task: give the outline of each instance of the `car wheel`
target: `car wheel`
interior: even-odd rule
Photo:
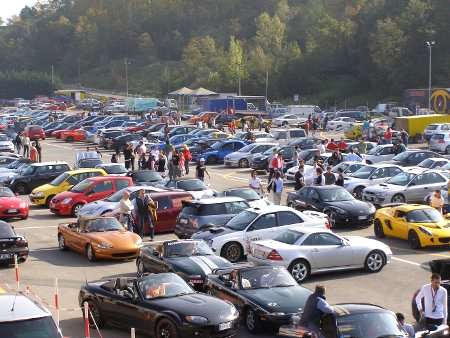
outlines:
[[[411,230],[408,235],[408,240],[411,248],[414,249],[420,249],[421,247],[421,245],[419,237],[416,232]]]
[[[247,168],[249,167],[249,163],[247,159],[241,159],[239,162],[239,167],[242,168]]]
[[[95,252],[91,245],[89,243],[86,247],[85,252],[86,250],[86,255],[88,259],[90,262],[94,262],[96,259]]]
[[[450,146],[447,146],[445,150],[445,153],[448,155],[450,155]]]
[[[86,303],[88,304],[89,312],[90,312],[89,317],[89,325],[92,327],[98,326],[96,327],[101,328],[104,326],[104,322],[102,316],[100,308],[96,301],[92,300],[87,300],[83,302],[83,306],[85,302]],[[84,315],[84,310],[83,312],[83,317]]]
[[[334,228],[336,225],[336,216],[335,212],[331,211],[332,210],[328,210],[324,213],[328,216],[331,228]]]
[[[164,318],[159,321],[156,327],[156,338],[176,338],[178,337],[178,333],[177,328],[173,322],[171,320]]]
[[[393,196],[391,200],[392,203],[405,203],[405,197],[401,194],[397,194]]]
[[[75,205],[72,209],[72,215],[76,217],[78,214],[83,205],[83,204],[78,203],[78,204]]]
[[[218,162],[218,158],[215,156],[209,156],[206,161],[206,164],[216,164]]]
[[[64,250],[68,249],[67,248],[65,244],[65,239],[63,235],[61,234],[59,234],[58,237],[58,245],[59,249],[64,251]]]
[[[141,258],[139,256],[136,261],[137,271],[137,276],[140,277],[146,272],[145,269],[144,264]]]
[[[28,190],[26,185],[21,183],[20,183],[18,184],[17,184],[13,190],[18,194],[20,195],[24,195],[28,193],[27,192]]]
[[[298,282],[296,283],[301,283],[307,279],[309,277],[310,273],[310,266],[308,262],[306,260],[302,259],[298,259],[293,262],[292,262],[288,268],[288,270],[296,281]]]
[[[383,226],[380,220],[379,219],[375,219],[374,224],[374,233],[377,238],[384,238],[385,236]]]
[[[384,255],[381,251],[375,250],[370,252],[366,258],[365,263],[365,270],[372,273],[379,272],[384,266],[386,261]]]
[[[246,312],[245,319],[246,326],[249,332],[254,333],[258,333],[261,329],[261,324],[260,320],[258,316],[253,309],[249,308],[248,308]]]
[[[365,187],[363,186],[359,186],[354,189],[353,194],[357,199],[362,200],[362,193]]]
[[[45,206],[48,208],[49,208],[51,200],[54,199],[52,198],[56,196],[55,195],[51,195],[49,196],[48,196],[45,202]]]
[[[225,244],[221,251],[221,256],[233,263],[235,263],[241,260],[243,256],[243,249],[241,245],[236,242],[232,242],[230,243]]]

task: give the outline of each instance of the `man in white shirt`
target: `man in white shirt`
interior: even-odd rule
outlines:
[[[260,178],[256,176],[256,172],[255,170],[251,172],[251,177],[249,180],[249,187],[254,190],[260,195],[262,195],[262,191],[261,180]]]
[[[441,282],[441,276],[434,272],[431,276],[431,283],[423,286],[420,290],[415,299],[418,310],[423,318],[424,316],[427,327],[432,326],[446,324],[447,322],[448,311],[447,306],[447,290],[440,286]],[[422,298],[424,303],[424,308],[422,305]]]

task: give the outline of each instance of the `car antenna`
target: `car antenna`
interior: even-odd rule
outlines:
[[[17,297],[18,292],[17,290],[14,296],[14,298],[10,311],[13,312],[14,312],[15,308],[15,305]]]

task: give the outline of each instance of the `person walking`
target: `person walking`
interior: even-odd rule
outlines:
[[[327,303],[325,295],[326,290],[324,286],[320,285],[316,285],[314,293],[313,293],[307,298],[300,321],[300,325],[307,328],[316,333],[320,333],[321,321],[324,314],[335,314],[335,309]]]
[[[29,157],[29,153],[31,142],[31,141],[28,135],[24,133],[22,141],[23,149],[23,156],[28,158]]]
[[[180,158],[178,152],[175,150],[173,150],[171,160],[169,160],[168,168],[169,170],[169,179],[172,181],[174,181],[180,176],[178,172],[179,168],[179,164]]]
[[[119,220],[124,226],[127,230],[132,231],[132,227],[131,212],[133,208],[132,204],[130,198],[129,200],[130,195],[128,191],[124,191],[121,199],[119,203]]]
[[[42,162],[42,149],[40,144],[39,139],[37,139],[34,141],[34,145],[37,151],[37,162]]]
[[[272,191],[273,193],[273,203],[276,205],[281,205],[281,200],[283,189],[283,181],[281,177],[281,173],[277,170],[274,177],[268,186],[268,192]]]
[[[205,173],[207,174],[209,179],[210,179],[210,176],[206,168],[205,163],[205,159],[203,158],[202,157],[196,167],[196,178],[202,181],[204,181],[205,177]]]
[[[182,152],[183,152],[184,160],[184,166],[185,174],[188,175],[189,173],[189,166],[190,162],[192,159],[192,155],[187,145],[185,144],[184,144]]]
[[[136,223],[136,233],[142,238],[144,237],[146,225],[150,229],[151,222],[149,208],[148,206],[149,202],[149,198],[145,194],[145,190],[141,188],[138,192],[138,195],[135,200],[136,210],[135,209]],[[150,231],[150,236],[153,241],[153,231]]]
[[[38,162],[38,152],[36,147],[35,146],[35,142],[33,142],[30,147],[29,154],[30,160],[33,162]]]
[[[22,147],[22,137],[21,133],[17,133],[16,137],[15,138],[15,144],[17,153],[20,154]]]
[[[447,305],[447,290],[441,286],[441,276],[434,272],[431,276],[431,283],[422,286],[415,299],[418,311],[422,319],[423,317],[428,330],[434,326],[438,326],[447,323],[448,310]]]
[[[132,168],[131,164],[133,152],[130,144],[126,144],[125,148],[123,151],[125,166],[127,170],[130,170]]]
[[[167,157],[165,156],[163,151],[160,151],[157,162],[156,161],[157,172],[159,172],[163,178],[164,176],[165,178],[165,173],[167,165]]]
[[[323,175],[325,179],[325,185],[331,185],[335,184],[336,180],[336,176],[335,175],[332,171],[332,166],[328,166],[327,169],[326,173],[323,174]]]
[[[261,180],[256,174],[256,170],[254,170],[251,172],[251,176],[249,180],[249,188],[253,189],[256,192],[261,196],[262,196],[262,189]]]

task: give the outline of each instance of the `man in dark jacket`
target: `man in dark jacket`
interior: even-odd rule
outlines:
[[[149,206],[149,198],[145,194],[145,189],[140,189],[137,196],[135,200],[136,206],[136,215],[135,213],[136,218],[137,232],[142,239],[144,237],[145,229],[145,225],[149,226],[150,232],[150,236],[153,241],[153,226],[151,222],[150,214],[148,204]]]
[[[313,294],[310,295],[307,300],[304,307],[302,316],[300,321],[300,325],[305,327],[319,334],[319,337],[323,337],[320,333],[321,322],[323,314],[334,314],[334,309],[326,302],[325,293],[325,287],[321,285],[317,285]]]

